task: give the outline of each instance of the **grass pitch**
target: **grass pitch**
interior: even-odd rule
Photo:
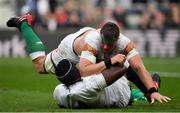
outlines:
[[[176,58],[143,58],[144,62],[147,68],[151,72],[159,72],[162,77],[162,82],[160,90],[161,93],[168,96],[172,99],[170,102],[162,104],[157,102],[157,103],[151,105],[146,102],[136,102],[131,106],[121,109],[117,108],[99,109],[67,109],[59,108],[56,103],[53,99],[52,94],[55,87],[59,83],[53,75],[41,75],[37,74],[35,69],[32,63],[29,58],[0,58],[0,112],[124,112],[164,112],[180,112],[180,57]]]

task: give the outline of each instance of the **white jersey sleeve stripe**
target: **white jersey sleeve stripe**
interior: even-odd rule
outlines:
[[[96,57],[93,55],[94,54],[88,51],[82,51],[81,56],[79,57],[84,58],[92,62],[92,63],[96,63]]]
[[[134,47],[127,55],[126,57],[127,59],[128,60],[134,56],[140,53],[138,53],[138,52]]]

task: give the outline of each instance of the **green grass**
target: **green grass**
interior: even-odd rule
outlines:
[[[133,106],[129,106],[125,108],[121,109],[117,108],[99,109],[68,109],[58,108],[55,101],[53,99],[52,94],[55,87],[59,82],[53,75],[41,75],[37,74],[29,58],[0,58],[0,112],[35,112],[39,111],[46,112],[99,112],[118,112],[125,111],[132,112],[139,111],[146,112],[144,111],[153,112],[176,112],[180,111],[180,58],[143,58],[144,62],[147,68],[151,72],[160,72],[162,76],[162,87],[160,88],[160,92],[165,95],[167,95],[173,99],[170,102],[162,104],[158,102],[152,105],[148,103],[144,102],[135,102]],[[164,77],[164,75],[177,75],[174,77]]]

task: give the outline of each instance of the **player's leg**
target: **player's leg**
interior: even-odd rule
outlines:
[[[147,93],[147,89],[145,85],[144,85],[135,71],[130,67],[129,67],[126,73],[127,79],[136,85],[143,93]]]
[[[30,26],[32,23],[32,15],[26,14],[28,15],[25,15],[21,17],[16,17],[10,18],[7,22],[7,26],[10,27],[17,27],[21,32],[25,41],[26,45],[27,51],[32,60],[35,65],[36,68],[39,73],[43,73],[45,72],[44,69],[43,62],[44,64],[45,52],[45,48],[42,42],[36,34],[35,34]]]

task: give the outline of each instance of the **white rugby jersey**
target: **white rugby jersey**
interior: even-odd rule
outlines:
[[[85,55],[87,54],[81,54],[81,57],[84,58],[88,59],[89,60],[94,63],[97,63],[95,62],[99,59],[104,59],[103,52],[100,46],[101,46],[102,39],[101,38],[100,33],[99,33],[96,31],[91,31],[89,32],[88,32],[85,38],[85,42],[95,49],[96,49],[97,53],[96,51],[97,54],[95,55],[91,54]],[[120,33],[119,38],[117,41],[116,46],[116,48],[114,48],[112,54],[109,56],[113,56],[117,54],[118,53],[122,53],[122,55],[124,50],[128,44],[129,43],[131,42],[130,39],[127,38],[127,37]],[[135,48],[133,49],[126,55],[126,59],[128,60],[135,55],[139,53],[137,51]]]
[[[127,79],[124,77],[122,77],[116,81],[116,82],[109,86],[107,86],[104,78],[102,74],[97,74],[99,75],[94,75],[82,78],[83,80],[72,85],[68,87],[67,87],[63,84],[58,85],[55,89],[53,95],[54,98],[60,106],[68,108],[72,108],[81,107],[85,106],[89,108],[92,107],[117,107],[121,108],[127,106],[130,98],[130,88],[129,88]]]

